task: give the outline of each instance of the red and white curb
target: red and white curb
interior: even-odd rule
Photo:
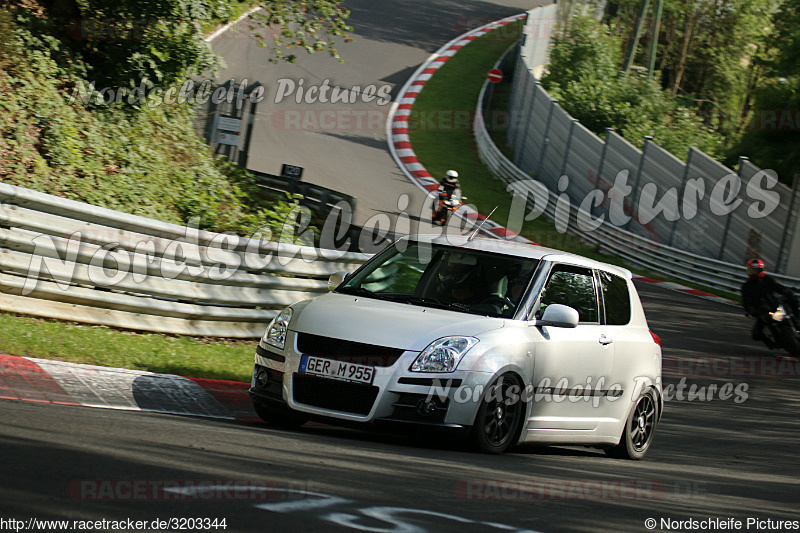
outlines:
[[[42,359],[10,356],[0,354],[0,398],[33,402],[152,412],[226,419],[231,420],[259,420],[253,408],[248,392],[249,384],[232,381],[192,378],[141,371],[62,362]]]
[[[410,142],[408,121],[413,104],[427,82],[437,70],[462,48],[482,35],[513,22],[525,18],[527,14],[521,13],[483,26],[466,33],[450,41],[429,57],[412,75],[399,92],[400,96],[393,105],[387,121],[387,138],[391,154],[398,166],[411,182],[427,193],[431,193],[437,189],[439,184],[418,160]],[[535,244],[491,220],[468,206],[464,206],[455,214],[473,222],[484,222],[481,229],[494,237],[531,244]]]
[[[651,284],[663,288],[703,298],[709,300],[738,307],[742,307],[739,303],[724,297],[712,294],[673,282],[664,281],[633,274],[633,280]]]

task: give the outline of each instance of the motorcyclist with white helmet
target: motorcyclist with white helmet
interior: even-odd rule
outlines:
[[[433,223],[442,225],[446,222],[447,214],[447,210],[445,207],[445,202],[450,202],[455,205],[460,205],[462,198],[458,172],[452,169],[447,171],[444,177],[441,181],[438,188],[438,197],[431,216]]]

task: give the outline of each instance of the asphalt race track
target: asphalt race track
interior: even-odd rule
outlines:
[[[662,338],[666,387],[671,396],[647,458],[638,462],[608,459],[599,449],[521,446],[502,456],[477,455],[448,440],[428,435],[394,434],[310,424],[289,432],[257,423],[3,400],[0,404],[0,530],[36,530],[36,520],[69,520],[68,529],[131,530],[127,521],[140,521],[150,530],[263,531],[360,531],[405,533],[451,531],[623,531],[714,530],[767,531],[780,520],[799,520],[800,472],[798,461],[800,362],[769,351],[749,338],[750,321],[737,308],[644,284],[638,284],[650,326]],[[273,65],[244,35],[222,38],[213,45],[228,61],[227,77],[262,81],[274,98],[278,78],[305,79],[307,84],[329,78],[343,86],[387,83],[397,90],[418,64],[441,45],[465,30],[473,17],[484,23],[534,7],[534,1],[355,0],[348,2],[358,41],[342,48],[345,66],[321,56],[304,59],[300,65]],[[409,210],[420,209],[424,195],[406,180],[388,155],[383,127],[318,131],[275,127],[281,111],[320,111],[319,105],[262,106],[249,167],[277,174],[282,162],[306,166],[305,180],[359,196],[358,223],[379,212],[395,213],[398,196],[406,193],[413,199]],[[384,111],[373,104],[363,111]],[[73,524],[72,520],[108,522]],[[693,519],[703,523],[671,522]]]

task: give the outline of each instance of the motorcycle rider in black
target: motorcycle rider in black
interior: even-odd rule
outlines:
[[[458,172],[454,170],[448,170],[445,176],[440,182],[438,190],[438,196],[431,216],[433,224],[444,224],[446,216],[446,208],[442,207],[442,202],[452,199],[460,201],[461,197],[461,193],[460,184],[458,178]]]
[[[742,286],[741,290],[743,306],[747,315],[757,318],[752,330],[752,339],[762,341],[771,349],[777,347],[776,343],[764,334],[764,327],[768,325],[764,318],[767,314],[775,310],[782,303],[780,297],[797,317],[798,301],[792,290],[776,281],[773,277],[766,274],[764,261],[759,259],[751,259],[747,264],[748,279]]]

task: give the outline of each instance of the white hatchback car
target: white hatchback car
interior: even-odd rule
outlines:
[[[402,238],[379,253],[352,274],[334,273],[329,284],[332,292],[288,306],[269,325],[258,346],[250,391],[256,410],[265,421],[280,426],[300,425],[313,416],[329,421],[405,424],[462,430],[482,452],[500,453],[516,443],[531,442],[602,446],[610,455],[639,459],[647,452],[663,409],[660,340],[649,329],[630,271],[553,249],[496,240],[419,236]]]

